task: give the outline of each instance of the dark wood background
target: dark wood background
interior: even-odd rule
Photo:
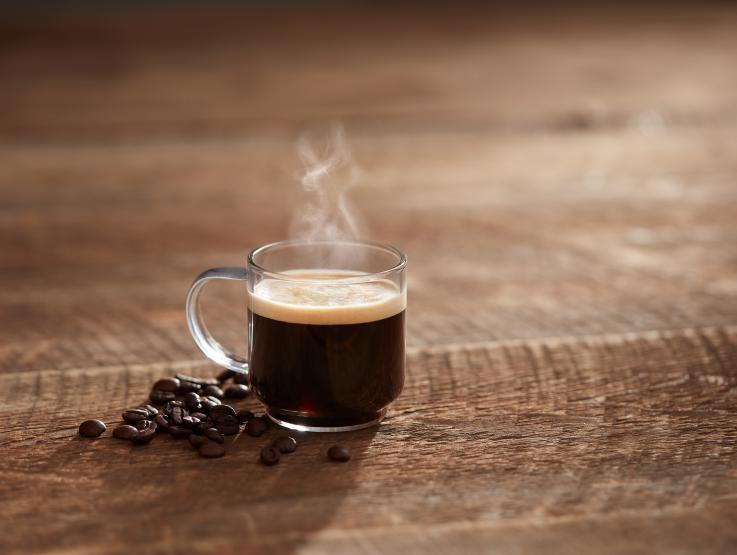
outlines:
[[[737,9],[725,3],[694,6],[409,6],[261,8],[84,10],[5,13],[0,18],[0,380],[5,397],[0,406],[0,550],[4,553],[546,553],[735,553],[737,539]],[[122,408],[142,402],[152,379],[177,371],[213,374],[189,338],[183,315],[183,299],[193,276],[209,266],[242,264],[248,249],[285,237],[299,188],[294,139],[304,130],[334,119],[344,122],[361,175],[351,196],[366,218],[370,237],[403,246],[410,258],[407,385],[380,429],[340,436],[355,454],[348,465],[329,465],[322,458],[335,437],[306,436],[297,452],[272,469],[255,463],[262,441],[239,435],[223,460],[201,460],[186,445],[161,438],[145,448],[74,437],[79,421],[97,416],[114,425]],[[225,285],[205,295],[214,329],[230,348],[244,349],[244,291]]]

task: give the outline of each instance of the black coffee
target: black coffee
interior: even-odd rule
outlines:
[[[404,323],[405,317],[404,300],[391,282],[340,286],[315,286],[308,284],[280,284],[273,280],[266,280],[275,282],[257,288],[250,304],[251,340],[250,372],[253,390],[275,418],[296,424],[319,427],[338,427],[358,425],[376,420],[381,410],[398,397],[403,387],[405,350]]]

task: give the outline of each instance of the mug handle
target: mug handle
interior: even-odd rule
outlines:
[[[199,303],[199,296],[205,284],[209,281],[215,279],[247,281],[247,269],[238,267],[223,267],[210,269],[200,274],[194,281],[189,290],[186,301],[186,314],[188,326],[194,341],[205,356],[217,364],[228,369],[248,375],[248,363],[247,359],[224,349],[210,334],[202,318]]]

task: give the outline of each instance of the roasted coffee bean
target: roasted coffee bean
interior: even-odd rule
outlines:
[[[215,428],[210,428],[204,431],[204,435],[209,439],[216,442],[220,443],[224,443],[224,436]]]
[[[157,425],[157,431],[162,432],[169,428],[169,421],[167,416],[163,414],[158,414],[154,420]]]
[[[197,410],[200,405],[200,396],[194,392],[190,392],[185,395],[184,399],[184,403],[186,407],[190,410]]]
[[[226,414],[215,419],[213,419],[215,423],[219,426],[219,425],[228,426],[233,426],[233,425],[237,426],[240,424],[236,416],[230,414]]]
[[[273,422],[266,413],[262,415],[258,417],[258,418],[263,421],[267,429],[271,428],[273,423]]]
[[[347,448],[341,445],[334,445],[328,449],[327,454],[330,460],[338,462],[347,462],[351,457],[350,453]]]
[[[217,406],[217,403],[213,403],[209,398],[201,398],[199,412],[203,412],[204,413],[209,414],[210,410],[215,406]]]
[[[217,379],[209,378],[198,378],[186,375],[180,373],[175,376],[178,380],[183,381],[194,383],[201,385],[217,385],[218,383]]]
[[[222,402],[222,400],[214,396],[210,395],[202,397],[202,399],[206,399],[208,400],[215,405],[220,405]]]
[[[188,438],[191,433],[189,429],[179,426],[170,425],[168,429],[169,433],[176,439],[184,439]]]
[[[236,417],[236,413],[235,409],[231,406],[226,404],[220,404],[210,409],[209,416],[211,419],[217,422],[228,416]]]
[[[226,398],[237,399],[242,399],[246,398],[249,394],[249,389],[246,385],[235,384],[227,387],[224,392]]]
[[[99,436],[106,430],[106,426],[103,422],[99,420],[94,419],[92,420],[87,420],[81,423],[79,427],[79,435],[90,438],[95,438]]]
[[[153,390],[166,392],[177,393],[180,385],[180,381],[175,378],[165,378],[159,380],[155,382],[152,388]]]
[[[170,401],[174,400],[177,396],[171,392],[166,392],[164,391],[152,390],[149,396],[149,400],[155,405],[163,405]]]
[[[202,445],[208,441],[208,440],[205,436],[196,434],[191,434],[189,437],[189,441],[191,445],[195,448],[199,448]]]
[[[223,390],[216,385],[209,385],[204,387],[201,393],[203,396],[214,397],[220,400],[222,400],[224,396]]]
[[[209,421],[201,421],[194,426],[191,431],[195,434],[202,435],[209,429],[213,427],[213,423]]]
[[[237,372],[233,378],[233,380],[236,384],[247,385],[248,385],[248,376],[247,374],[242,372]]]
[[[254,417],[254,414],[249,410],[244,410],[246,409],[242,410],[239,410],[236,415],[236,416],[238,420],[241,424],[245,423]]]
[[[248,421],[246,425],[245,430],[247,434],[253,437],[260,437],[267,430],[267,426],[262,419],[258,418],[253,418]]]
[[[226,436],[239,434],[240,428],[238,424],[233,425],[229,425],[217,424],[216,429],[221,433]]]
[[[138,430],[133,426],[127,424],[123,424],[116,427],[113,431],[112,436],[118,439],[129,440],[138,433]]]
[[[223,371],[216,377],[216,380],[220,383],[222,383],[232,378],[236,373],[234,370],[227,369]]]
[[[260,457],[261,463],[267,466],[271,466],[277,464],[280,459],[280,451],[276,448],[272,446],[265,446],[260,453]]]
[[[159,413],[158,409],[153,406],[149,404],[148,404],[140,408],[147,411],[149,415],[149,418],[153,418]]]
[[[190,429],[194,428],[200,421],[198,418],[193,417],[190,415],[182,417],[182,425],[187,428]]]
[[[205,421],[209,418],[206,414],[199,412],[191,412],[190,415],[191,416],[201,421]]]
[[[139,430],[137,434],[131,438],[132,442],[137,445],[141,445],[148,444],[153,438],[156,434],[156,425],[151,422],[149,422],[153,425],[148,427],[144,430]]]
[[[217,458],[221,457],[225,455],[225,449],[223,445],[214,442],[208,441],[198,448],[198,452],[200,456],[207,458]]]
[[[198,392],[201,390],[202,386],[199,384],[194,383],[185,381],[180,381],[180,386],[177,392],[180,395],[185,395],[191,392]]]
[[[128,409],[122,413],[122,417],[124,421],[130,424],[134,424],[141,420],[145,420],[150,417],[148,411],[144,409]]]
[[[167,403],[164,409],[164,413],[170,416],[172,411],[175,407],[184,407],[184,405],[183,401],[178,400],[174,400]]]
[[[214,397],[210,396],[204,396],[200,398],[200,404],[208,410],[213,407],[222,404],[220,400]]]
[[[293,437],[289,436],[280,436],[272,442],[272,446],[277,449],[282,453],[291,453],[295,451],[297,446],[297,442]]]
[[[179,406],[177,406],[172,408],[170,416],[171,421],[173,425],[178,426],[182,424],[184,416],[187,414],[184,408]]]
[[[139,431],[144,431],[153,428],[154,431],[156,431],[157,425],[155,421],[149,420],[142,420],[138,422],[137,422],[135,426]]]

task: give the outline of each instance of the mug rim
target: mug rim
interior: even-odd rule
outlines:
[[[367,240],[310,240],[299,239],[295,240],[286,240],[269,243],[254,249],[247,255],[247,267],[256,269],[260,273],[276,279],[306,283],[331,281],[343,283],[358,283],[375,280],[394,273],[404,270],[407,264],[407,257],[404,252],[390,244]],[[281,247],[295,247],[311,245],[339,245],[343,244],[377,248],[392,253],[398,258],[398,262],[385,270],[358,276],[332,278],[328,280],[307,279],[293,276],[284,272],[270,270],[257,263],[253,258],[266,251]]]

